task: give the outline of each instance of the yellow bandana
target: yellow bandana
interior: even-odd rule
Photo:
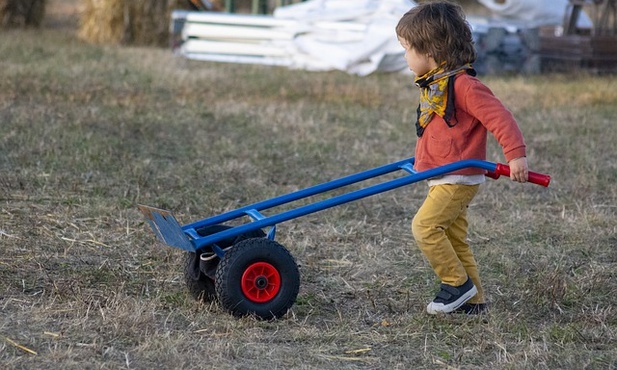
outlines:
[[[455,126],[449,122],[454,112],[454,90],[453,88],[455,76],[465,72],[475,77],[475,71],[470,64],[468,64],[450,71],[445,71],[443,65],[431,70],[425,74],[416,78],[414,82],[420,89],[420,103],[417,110],[418,115],[416,125],[417,137],[422,136],[424,130],[432,120],[434,113],[443,118],[450,127]]]

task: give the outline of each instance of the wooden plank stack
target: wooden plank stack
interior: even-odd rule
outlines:
[[[278,19],[269,16],[240,14],[175,11],[172,14],[172,47],[175,52],[190,59],[212,61],[255,64],[278,65],[291,65],[293,39],[300,30],[295,21]]]
[[[569,71],[584,70],[594,73],[604,73],[617,72],[617,15],[617,0],[587,1],[571,0],[563,27],[540,29],[540,48],[539,52],[543,71]],[[585,8],[591,14],[594,24],[593,29],[581,29],[574,26],[580,13]]]
[[[605,35],[567,35],[559,36],[547,35],[541,36],[542,49],[541,47],[542,70],[569,71],[583,69],[595,73],[617,72],[617,37]]]

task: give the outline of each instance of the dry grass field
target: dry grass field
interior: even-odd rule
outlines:
[[[553,175],[550,188],[501,180],[486,182],[470,208],[470,234],[492,310],[484,317],[430,316],[423,311],[439,283],[411,239],[409,223],[428,189],[421,183],[280,224],[277,239],[290,250],[300,265],[301,285],[297,302],[285,317],[272,321],[233,317],[216,305],[192,300],[182,280],[182,251],[159,244],[136,206],[143,203],[172,210],[183,224],[412,155],[417,92],[407,75],[387,74],[359,77],[338,73],[311,73],[275,68],[185,61],[162,49],[87,45],[77,39],[73,28],[55,26],[36,30],[0,30],[0,367],[9,369],[614,369],[617,362],[617,76],[563,75],[487,77],[483,79],[515,114],[527,139],[531,169]],[[498,146],[491,140],[489,160],[504,161]]]

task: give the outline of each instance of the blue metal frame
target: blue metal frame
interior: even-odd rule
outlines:
[[[267,237],[274,240],[276,224],[350,202],[417,182],[466,168],[479,168],[495,173],[498,164],[480,160],[465,160],[449,164],[425,171],[417,172],[413,169],[414,157],[407,159],[341,178],[311,187],[256,203],[228,212],[179,227],[177,222],[170,212],[146,206],[140,206],[160,240],[171,246],[190,251],[196,251],[208,245],[213,245],[222,240],[267,227],[271,227]],[[400,170],[406,171],[408,175],[374,185],[269,216],[264,216],[261,211],[353,184]],[[250,216],[254,221],[207,236],[199,236],[195,229],[206,226],[224,223],[245,216]],[[215,252],[221,256],[225,253],[219,248],[215,248]]]

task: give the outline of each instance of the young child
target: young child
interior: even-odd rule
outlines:
[[[416,75],[415,83],[420,89],[420,103],[417,110],[416,132],[418,137],[415,150],[415,170],[423,171],[446,164],[467,159],[486,159],[487,129],[497,139],[510,166],[512,180],[526,183],[528,175],[525,141],[513,116],[483,83],[478,80],[471,64],[476,58],[470,27],[460,6],[446,1],[433,1],[415,6],[401,18],[396,28],[398,38],[405,51],[405,58],[411,71]],[[466,241],[468,229],[467,208],[484,179],[485,170],[469,168],[428,180],[429,194],[412,221],[412,232],[419,247],[441,281],[440,290],[427,307],[428,314],[459,312],[478,315],[486,310],[486,303],[474,255]]]

